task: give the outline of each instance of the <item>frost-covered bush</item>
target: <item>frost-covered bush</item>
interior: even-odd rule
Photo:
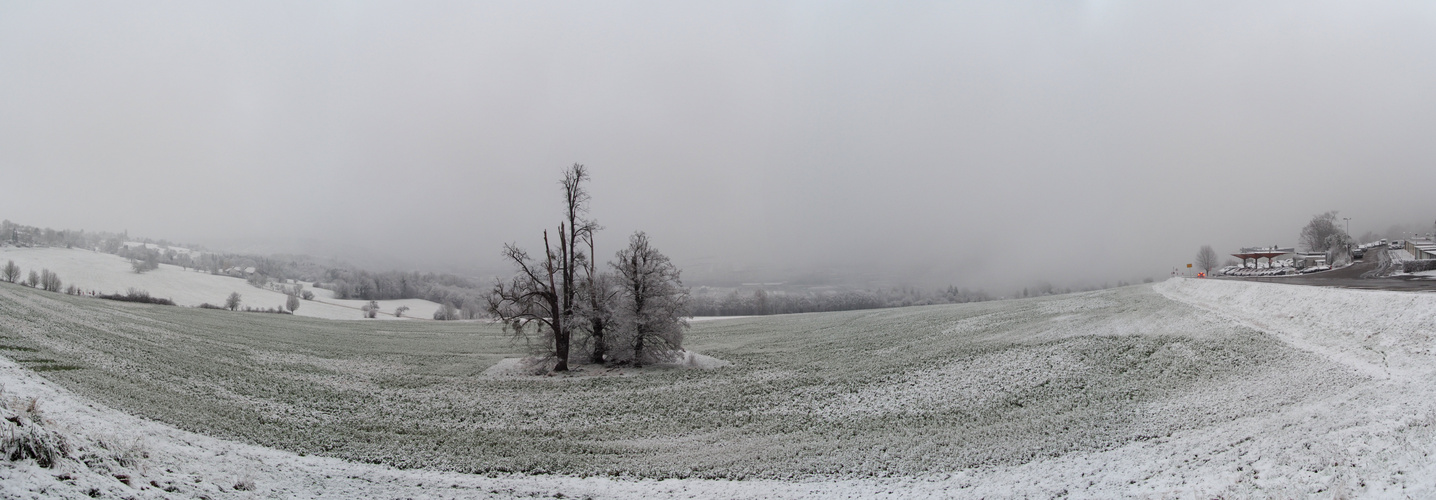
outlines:
[[[53,467],[70,453],[70,447],[65,438],[45,427],[36,399],[21,400],[0,395],[0,433],[0,455],[9,461],[33,459],[42,467]]]
[[[1422,260],[1410,260],[1402,262],[1402,267],[1404,272],[1409,273],[1421,272],[1425,271],[1436,270],[1436,260],[1430,259],[1424,259]]]
[[[109,300],[164,305],[176,305],[171,299],[158,297],[152,297],[147,291],[133,288],[129,288],[125,294],[100,294],[95,297]]]

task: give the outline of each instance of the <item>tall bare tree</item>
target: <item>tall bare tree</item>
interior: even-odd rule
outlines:
[[[1345,232],[1337,222],[1337,211],[1330,211],[1323,214],[1315,215],[1302,230],[1299,237],[1300,244],[1306,252],[1327,252],[1331,247],[1333,242],[1332,237],[1337,236],[1340,241],[1349,240]]]
[[[589,336],[590,362],[602,364],[605,348],[603,320],[588,313],[599,309],[592,294],[595,278],[592,254],[594,233],[601,228],[595,221],[586,218],[590,196],[583,184],[591,179],[587,169],[583,164],[575,163],[565,171],[561,184],[564,196],[567,233],[560,232],[560,254],[562,309],[563,323],[573,329],[586,328]],[[582,286],[578,283],[580,269],[587,272],[587,283]],[[577,318],[581,313],[588,318],[587,324]],[[585,242],[589,247],[587,254],[583,248]],[[582,294],[589,294],[586,301]]]
[[[503,254],[516,268],[517,274],[508,282],[498,281],[487,295],[487,308],[490,315],[499,320],[516,335],[527,338],[531,326],[535,333],[548,336],[546,340],[551,340],[552,352],[556,360],[554,371],[567,371],[570,342],[569,333],[563,322],[562,294],[554,278],[560,274],[560,257],[556,255],[550,243],[548,233],[544,230],[545,258],[541,264],[535,263],[525,251],[512,244],[505,244]],[[559,232],[562,239],[564,228],[561,224]]]
[[[1196,264],[1198,268],[1209,274],[1212,269],[1218,267],[1218,257],[1216,253],[1210,245],[1203,245],[1200,249],[1196,256]]]
[[[623,291],[614,315],[623,334],[627,336],[628,357],[639,367],[645,362],[666,360],[675,352],[681,350],[684,331],[687,327],[688,303],[688,290],[682,286],[679,269],[664,255],[652,247],[646,234],[640,231],[631,236],[629,246],[618,252],[611,266],[617,271]]]

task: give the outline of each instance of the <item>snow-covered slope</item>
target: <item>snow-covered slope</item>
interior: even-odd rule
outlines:
[[[1200,341],[1262,337],[1265,350],[1302,350],[1298,377],[1320,379],[1322,371],[1340,372],[1337,385],[1295,390],[1290,379],[1254,370],[1242,356],[1207,358],[1202,362],[1227,372],[1256,374],[1213,394],[1198,389],[1155,400],[1126,417],[1085,423],[1135,434],[1152,415],[1179,412],[1199,420],[1233,402],[1258,409],[1190,427],[1179,427],[1095,449],[1034,455],[1020,463],[992,463],[914,475],[895,468],[889,476],[736,481],[687,479],[642,480],[562,475],[472,475],[414,469],[406,470],[296,454],[197,435],[124,414],[78,396],[11,362],[0,360],[0,382],[11,397],[39,397],[53,423],[85,443],[120,434],[148,450],[148,457],[123,474],[139,474],[138,486],[124,486],[90,469],[61,474],[26,462],[0,467],[0,491],[17,496],[82,497],[89,485],[102,484],[105,495],[160,496],[353,498],[360,497],[481,498],[541,497],[644,498],[981,498],[985,497],[1162,498],[1432,498],[1436,493],[1436,359],[1431,350],[1436,316],[1436,295],[1361,291],[1258,283],[1176,279],[1153,286],[957,308],[916,308],[862,313],[891,323],[893,331],[871,331],[871,335],[892,340],[896,331],[936,321],[948,310],[985,313],[929,326],[952,331],[951,342],[987,343],[1002,335],[1022,335],[1040,355],[995,367],[955,358],[939,383],[923,383],[933,370],[918,370],[890,380],[889,389],[875,394],[841,391],[819,400],[812,394],[744,392],[743,400],[824,401],[801,412],[865,420],[872,430],[906,413],[919,414],[963,398],[964,387],[994,385],[983,393],[1009,397],[1015,375],[1057,380],[1052,366],[1098,365],[1102,360],[1074,359],[1063,340],[1161,336],[1167,340],[1156,352],[1128,352],[1148,359],[1133,368],[1192,355]],[[818,371],[835,388],[848,373],[809,363],[785,365],[777,358],[772,366],[737,366],[683,386],[685,392],[759,377],[769,381],[804,376],[795,370]],[[723,327],[741,343],[757,339],[741,330],[769,330],[796,322],[859,322],[864,316],[841,314],[736,320]],[[726,442],[693,440],[692,454],[709,455]],[[870,350],[872,358],[926,350]],[[1021,409],[1008,412],[1010,427],[1023,426]],[[1164,370],[1160,375],[1177,382],[1185,372]],[[235,483],[254,484],[252,491],[234,491]],[[938,442],[938,436],[916,436],[916,441]],[[533,388],[569,386],[541,381]],[[1179,369],[1190,366],[1170,361],[1161,366]],[[1037,440],[1059,442],[1057,432]],[[1054,413],[1026,416],[1050,420]]]
[[[258,308],[282,308],[287,298],[283,293],[257,288],[238,278],[216,275],[161,263],[158,269],[136,274],[128,260],[114,255],[80,249],[0,247],[0,265],[12,260],[22,269],[22,276],[32,270],[48,269],[58,274],[64,285],[74,285],[87,292],[106,293],[124,293],[130,288],[143,290],[156,297],[168,298],[183,306],[197,306],[203,303],[222,305],[232,292],[241,293],[243,306]],[[331,290],[313,289],[318,300],[302,302],[295,315],[328,319],[362,319],[363,315],[360,309],[367,301],[334,299]],[[382,319],[394,319],[393,311],[400,306],[410,307],[405,316],[426,319],[431,318],[438,307],[436,303],[419,299],[379,301]]]

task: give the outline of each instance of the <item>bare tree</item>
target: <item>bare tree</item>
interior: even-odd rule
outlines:
[[[143,255],[131,259],[132,268],[135,273],[140,274],[152,270],[158,269],[159,263],[159,255],[157,251],[147,251],[143,246],[137,251]]]
[[[0,276],[3,276],[3,280],[7,282],[14,283],[20,278],[21,272],[20,268],[15,264],[13,260],[9,260],[7,264],[3,267],[3,272],[0,272]]]
[[[1195,261],[1198,268],[1203,270],[1204,273],[1210,274],[1211,269],[1218,267],[1218,257],[1216,253],[1210,245],[1203,245],[1197,254]]]
[[[560,230],[560,254],[562,309],[563,324],[573,330],[586,328],[589,337],[587,343],[590,350],[590,362],[602,363],[605,349],[603,321],[587,313],[587,322],[578,320],[577,316],[585,311],[596,309],[593,295],[586,300],[580,295],[594,290],[592,286],[580,286],[577,282],[580,268],[588,273],[586,285],[594,285],[593,235],[600,227],[594,220],[583,218],[587,214],[590,197],[583,184],[591,178],[584,164],[574,163],[564,174],[564,178],[561,182],[564,196],[567,234]],[[582,243],[588,243],[589,250],[586,254],[582,248]]]
[[[35,270],[31,269],[29,273],[25,282],[28,286],[32,287],[36,287],[40,282],[40,276]]]
[[[454,320],[458,319],[458,310],[451,304],[446,301],[443,301],[433,315],[433,319],[438,320]]]
[[[41,275],[41,280],[40,284],[42,289],[47,291],[58,292],[62,290],[62,284],[60,279],[57,274],[47,269],[43,269]]]
[[[1340,234],[1343,240],[1349,240],[1344,231],[1337,222],[1337,211],[1331,211],[1314,216],[1308,224],[1301,231],[1299,241],[1305,252],[1324,252],[1329,250],[1331,246],[1331,237]]]
[[[296,311],[300,306],[300,299],[296,295],[292,294],[288,294],[286,301],[286,308],[292,313]]]
[[[1351,250],[1351,241],[1349,236],[1344,231],[1328,235],[1326,251],[1327,263],[1334,268],[1351,264],[1353,257]]]
[[[241,295],[237,292],[232,292],[228,297],[225,302],[225,307],[232,311],[237,311],[241,304]]]
[[[594,265],[595,259],[589,259],[582,295],[588,299],[579,309],[578,314],[588,321],[590,363],[600,364],[605,362],[608,352],[607,328],[613,317],[613,304],[621,289],[615,286],[616,278],[610,274],[597,272]],[[594,247],[591,232],[588,241],[591,256]]]
[[[627,336],[627,346],[632,350],[626,353],[636,366],[641,366],[646,361],[660,361],[670,359],[675,352],[681,350],[684,331],[687,327],[688,303],[688,290],[682,286],[679,269],[665,256],[652,247],[646,234],[640,231],[631,236],[629,246],[617,253],[615,262],[610,264],[618,274],[622,290],[615,313],[615,319],[621,333]]]
[[[525,251],[512,244],[505,244],[503,254],[516,268],[517,274],[508,282],[497,281],[486,297],[488,313],[503,323],[506,329],[521,337],[531,334],[530,327],[538,334],[547,336],[552,342],[551,353],[556,359],[554,371],[567,371],[570,343],[569,332],[564,328],[561,292],[557,287],[555,276],[560,274],[560,257],[555,254],[549,240],[548,233],[544,230],[545,258],[541,264],[534,262]],[[564,236],[564,227],[560,224],[559,233],[562,240]]]
[[[403,317],[403,314],[407,312],[410,308],[406,306],[398,306],[395,311],[395,317],[398,318]]]
[[[372,300],[360,308],[365,318],[372,319],[376,318],[381,306],[376,301]]]
[[[474,297],[465,297],[459,309],[460,319],[467,319],[471,320],[480,318],[483,314],[484,308]]]

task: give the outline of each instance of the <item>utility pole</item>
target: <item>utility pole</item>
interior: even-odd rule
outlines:
[[[1345,220],[1346,226],[1346,231],[1348,235],[1350,235],[1349,226],[1350,217],[1343,217],[1344,222]]]

